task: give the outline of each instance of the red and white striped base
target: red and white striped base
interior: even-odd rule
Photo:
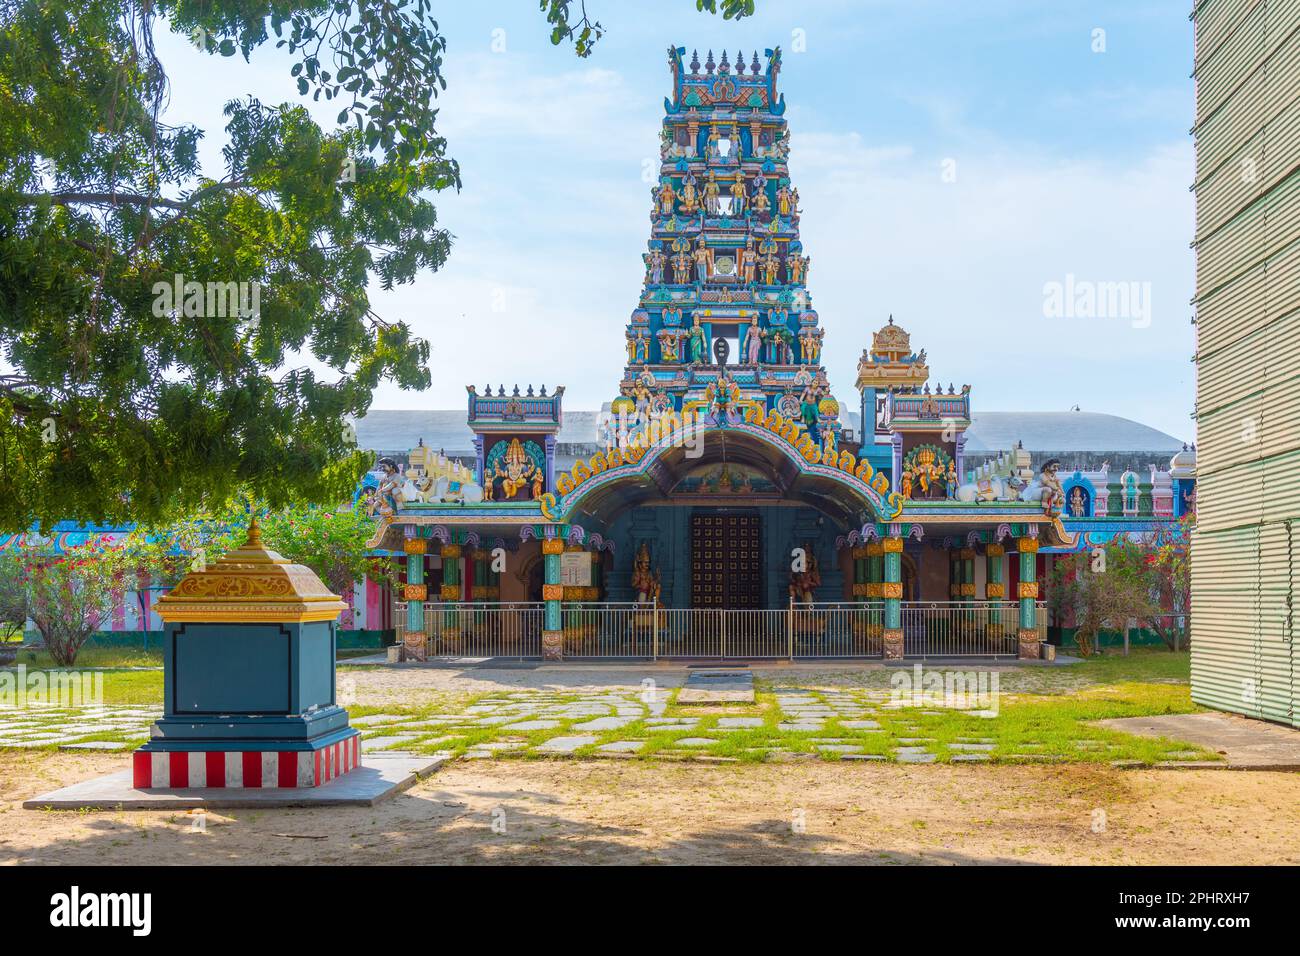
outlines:
[[[297,751],[151,751],[139,750],[133,753],[133,786],[137,789],[235,788],[301,788],[319,786],[358,767],[360,734],[317,750]]]

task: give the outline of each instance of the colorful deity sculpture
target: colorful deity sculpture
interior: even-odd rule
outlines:
[[[660,249],[656,248],[643,255],[643,259],[646,265],[646,282],[650,285],[660,285],[663,280],[666,257]]]
[[[696,176],[688,173],[684,179],[681,194],[681,211],[688,216],[694,216],[699,209],[699,195],[696,185]]]
[[[661,578],[659,570],[651,568],[651,561],[647,542],[643,541],[635,557],[631,579],[632,588],[637,595],[637,603],[648,603],[658,600],[661,592]]]
[[[1043,464],[1038,478],[1042,489],[1042,502],[1044,513],[1050,517],[1058,515],[1065,503],[1065,497],[1062,485],[1057,475],[1059,464],[1059,459],[1050,459]]]
[[[789,185],[784,183],[778,187],[776,192],[777,208],[777,212],[779,216],[788,218],[791,214],[792,206],[792,194]]]
[[[814,598],[814,592],[821,584],[821,580],[818,562],[811,543],[806,543],[803,549],[804,553],[804,569],[800,571],[792,571],[789,589],[791,599],[796,603],[811,604]]]
[[[746,360],[747,364],[757,366],[761,360],[764,334],[760,326],[756,315],[752,321],[745,340]]]
[[[688,250],[690,243],[686,243],[685,247],[677,247],[678,250],[671,259],[674,273],[674,283],[681,285],[686,284],[689,280],[689,271],[692,258]]]
[[[798,285],[806,282],[807,270],[809,262],[809,257],[792,254],[787,257],[786,262],[787,276],[790,283]]]
[[[664,329],[659,332],[658,336],[661,354],[661,362],[669,364],[676,364],[679,360],[679,331]]]
[[[693,320],[693,324],[690,333],[689,340],[690,360],[692,364],[701,364],[705,362],[707,357],[707,339],[697,315]]]
[[[377,487],[367,509],[367,515],[385,517],[392,515],[402,499],[400,470],[392,458],[380,458],[377,464],[382,473]]]
[[[658,196],[659,212],[661,216],[668,217],[673,215],[675,194],[671,179],[665,178],[658,190]]]
[[[484,486],[485,497],[493,497],[487,492],[500,480],[503,501],[516,498],[523,489],[530,488],[532,497],[536,499],[541,497],[544,479],[542,470],[525,451],[519,439],[512,437],[505,453],[496,461],[493,473]]]
[[[757,259],[753,237],[746,239],[746,246],[738,252],[739,273],[744,284],[748,286],[754,283]]]
[[[730,192],[732,201],[731,208],[731,215],[735,216],[739,216],[743,215],[746,197],[745,187],[742,173],[737,172],[735,179],[730,188]]]
[[[693,256],[696,267],[697,279],[700,283],[705,283],[713,270],[713,250],[708,247],[702,237],[697,243]]]
[[[750,208],[761,215],[766,215],[772,206],[767,194],[767,178],[760,173],[751,180],[752,190],[750,204]]]
[[[711,216],[717,216],[719,212],[720,187],[714,172],[710,170],[703,190],[704,206],[707,214]]]

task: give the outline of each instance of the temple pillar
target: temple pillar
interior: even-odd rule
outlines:
[[[959,597],[964,602],[973,601],[976,593],[974,570],[974,563],[977,552],[973,547],[962,548],[959,553],[960,589]]]
[[[458,544],[443,544],[441,549],[442,567],[442,583],[440,593],[441,600],[448,603],[460,601],[462,597],[460,583],[460,560],[463,548]]]
[[[986,546],[986,587],[985,598],[989,603],[1003,601],[1006,595],[1003,580],[1003,558],[1005,551],[1003,544],[991,543]],[[990,606],[988,614],[990,636],[1000,638],[1002,634],[1002,617],[1003,609]]]
[[[561,583],[561,555],[564,550],[564,542],[561,537],[542,539],[544,617],[542,639],[542,655],[544,660],[558,661],[563,659],[563,642],[562,609],[563,587]]]
[[[853,568],[853,576],[852,597],[854,602],[862,603],[868,600],[867,589],[868,580],[867,573],[867,549],[864,545],[851,548],[851,557]]]
[[[403,590],[403,597],[406,602],[406,624],[403,641],[404,650],[408,656],[421,660],[425,659],[428,635],[425,631],[424,605],[427,595],[424,572],[425,555],[427,551],[427,538],[412,537],[404,540],[404,550],[406,554],[406,583]]]
[[[1022,659],[1037,660],[1040,656],[1040,643],[1037,625],[1036,602],[1039,590],[1036,574],[1036,563],[1038,548],[1038,538],[1022,537],[1016,540],[1020,563],[1020,578],[1018,586],[1019,611],[1018,656]]]
[[[890,660],[902,659],[904,655],[904,638],[901,619],[901,599],[902,595],[901,572],[901,558],[904,540],[900,537],[889,537],[882,540],[884,580],[882,587],[884,610],[883,650],[885,659]]]

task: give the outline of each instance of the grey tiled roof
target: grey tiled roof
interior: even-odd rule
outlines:
[[[994,453],[1012,448],[1020,441],[1029,451],[1063,453],[1114,453],[1125,452],[1170,455],[1182,448],[1182,441],[1158,430],[1123,417],[1099,413],[1073,412],[982,412],[974,416],[967,434],[966,454]],[[472,433],[467,424],[465,410],[373,410],[356,424],[359,445],[370,450],[403,453],[422,439],[428,447],[445,450],[447,454],[464,457],[473,455]],[[596,410],[566,410],[557,440],[561,459],[579,452],[574,447],[596,443]],[[851,412],[844,413],[845,426],[858,432],[859,414]]]

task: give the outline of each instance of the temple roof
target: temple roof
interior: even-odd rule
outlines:
[[[1173,453],[1181,450],[1183,441],[1147,425],[1115,415],[1080,411],[1050,412],[1021,412],[990,411],[973,414],[967,433],[966,452],[1007,450],[1021,441],[1026,449],[1087,452],[1142,451]]]
[[[1022,412],[994,411],[976,413],[967,432],[966,454],[1006,451],[1020,442],[1030,451],[1077,452],[1149,452],[1170,455],[1182,449],[1183,441],[1147,425],[1115,415],[1080,411],[1052,412]],[[465,409],[449,410],[373,410],[356,424],[359,446],[372,450],[404,453],[422,438],[426,446],[464,457],[474,456],[473,435],[467,424]],[[593,444],[597,441],[597,414],[596,410],[565,410],[557,442],[562,445]],[[857,414],[844,410],[840,413],[846,427],[858,432]]]

